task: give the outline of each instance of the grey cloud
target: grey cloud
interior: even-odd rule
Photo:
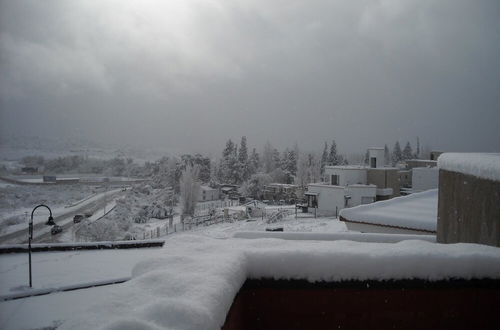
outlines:
[[[0,87],[2,131],[11,133],[19,127],[64,136],[78,131],[90,138],[115,142],[160,145],[174,149],[219,152],[225,139],[247,135],[250,145],[260,146],[268,139],[281,148],[298,142],[302,147],[320,149],[322,141],[335,138],[342,151],[362,151],[367,145],[401,142],[420,136],[422,141],[444,150],[499,150],[500,133],[497,126],[500,121],[500,42],[498,38],[500,7],[497,1],[399,1],[395,0],[373,1],[193,1],[180,2],[78,1],[5,1],[0,3]]]

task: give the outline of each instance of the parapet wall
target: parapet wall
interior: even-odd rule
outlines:
[[[439,178],[439,195],[438,210],[437,233],[437,241],[441,243],[451,243],[464,242],[484,244],[496,246],[500,246],[500,182],[466,174],[440,169]]]

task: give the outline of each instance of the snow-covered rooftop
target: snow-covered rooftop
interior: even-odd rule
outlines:
[[[407,196],[394,198],[386,201],[380,201],[375,203],[362,205],[356,207],[344,209],[340,211],[340,216],[344,217],[346,220],[406,228],[430,231],[436,231],[437,221],[437,213],[438,191],[436,188],[425,192],[417,193]]]
[[[500,153],[443,153],[438,159],[438,167],[445,170],[470,175],[489,180],[500,181]]]
[[[219,240],[201,236],[180,235],[171,239],[163,250],[164,254],[138,263],[132,271],[132,280],[116,286],[88,310],[80,312],[62,324],[61,329],[220,329],[235,296],[246,279],[270,278],[275,279],[305,279],[311,281],[339,281],[349,279],[364,280],[375,279],[414,279],[439,280],[453,278],[500,278],[500,248],[471,244],[438,244],[421,241],[405,241],[397,243],[363,243],[348,241],[319,242],[272,239],[231,239]]]

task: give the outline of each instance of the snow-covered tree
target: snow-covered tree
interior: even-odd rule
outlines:
[[[328,162],[328,148],[326,140],[324,143],[324,147],[321,159],[321,175],[325,174],[324,173],[324,169]]]
[[[408,141],[403,150],[402,155],[403,160],[407,160],[412,159],[413,155],[412,149],[409,141]]]
[[[241,140],[238,157],[238,165],[240,169],[240,177],[241,181],[246,181],[249,177],[250,175],[249,162],[247,146],[247,141],[245,136],[244,135],[241,139]]]
[[[246,181],[242,186],[240,191],[243,195],[251,197],[257,199],[263,199],[263,193],[264,187],[273,181],[272,177],[268,174],[264,173],[258,173],[252,175],[249,180]]]
[[[198,180],[199,170],[197,166],[192,166],[194,167],[188,165],[182,173],[180,181],[180,188],[182,208],[182,214],[187,215],[193,216],[196,205],[197,204],[200,190],[200,184]]]
[[[392,165],[394,166],[403,159],[401,148],[399,142],[400,141],[397,141],[393,149],[392,156]]]
[[[270,143],[271,142],[267,141],[263,149],[262,155],[263,169],[265,173],[270,173],[275,168],[275,164],[273,155],[274,149]]]
[[[329,165],[331,165],[335,166],[340,164],[339,158],[337,154],[337,149],[335,140],[332,140],[332,143],[330,147],[330,151],[328,155],[327,161]]]
[[[240,175],[237,156],[237,148],[235,144],[229,139],[226,144],[222,157],[219,168],[219,179],[226,183],[234,184],[238,183],[240,179]]]
[[[250,175],[252,175],[258,172],[260,165],[260,157],[255,148],[253,148],[252,152],[249,158],[249,171]]]
[[[416,149],[415,156],[414,154],[415,159],[419,159],[420,157],[420,143],[419,138],[417,135],[416,145]]]

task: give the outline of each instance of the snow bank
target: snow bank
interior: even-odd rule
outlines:
[[[438,168],[446,170],[471,175],[481,178],[496,181],[500,181],[500,153],[444,153],[438,159]]]
[[[179,235],[170,239],[168,246],[161,250],[162,255],[140,262],[133,268],[131,281],[115,286],[112,292],[85,312],[81,312],[62,324],[61,329],[220,329],[235,296],[246,279],[270,278],[275,279],[305,279],[312,282],[319,281],[411,279],[438,280],[453,278],[500,278],[500,248],[471,244],[456,244],[444,245],[414,240],[390,244],[380,243],[364,243],[349,241],[292,241],[273,239],[259,239],[251,240],[233,239],[219,240],[201,236]]]
[[[437,213],[438,193],[438,189],[431,190],[406,196],[394,198],[389,200],[376,202],[342,210],[340,212],[340,216],[350,221],[384,225],[405,228],[430,231],[435,232],[437,224]]]

